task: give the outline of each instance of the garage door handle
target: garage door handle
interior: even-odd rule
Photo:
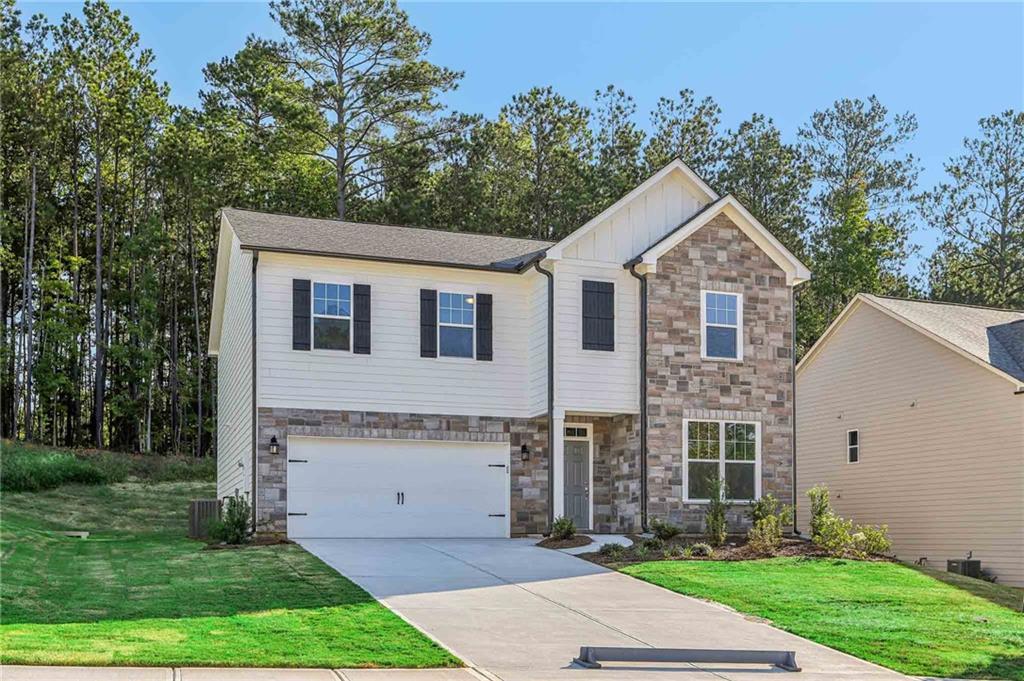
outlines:
[[[500,514],[488,514],[490,518],[491,517],[502,517],[502,518],[506,517],[506,514],[502,513]]]
[[[286,515],[291,516],[307,516],[308,514],[309,513],[301,512],[290,512]]]
[[[290,463],[307,463],[308,461],[309,460],[301,459],[288,459],[287,461]]]
[[[504,468],[507,466],[504,464],[489,464],[488,467],[495,467],[500,468]]]
[[[400,505],[404,505],[405,501],[404,492],[396,492],[396,504]]]

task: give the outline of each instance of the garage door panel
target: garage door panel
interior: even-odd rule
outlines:
[[[288,535],[294,537],[508,537],[508,444],[289,437],[288,490]]]

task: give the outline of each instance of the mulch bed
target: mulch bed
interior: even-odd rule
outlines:
[[[210,543],[203,547],[203,550],[219,550],[242,549],[253,547],[289,544],[293,544],[294,542],[286,538],[274,536],[258,536],[248,542],[242,544]]]
[[[651,539],[636,535],[630,535],[635,544],[615,555],[592,552],[578,554],[579,557],[603,566],[616,567],[632,563],[660,560],[734,561],[753,560],[775,557],[794,557],[825,558],[832,557],[823,550],[805,539],[784,538],[781,548],[769,555],[756,551],[746,543],[745,538],[731,536],[725,545],[715,548],[712,557],[698,556],[684,557],[680,555],[666,555],[664,550],[678,547],[680,551],[687,546],[704,540],[700,537],[690,537],[680,536],[665,542],[662,548],[649,548],[645,554],[638,554],[635,549]],[[851,555],[850,559],[874,561],[887,561],[892,559],[882,556],[870,556],[866,558],[855,558]]]
[[[585,546],[593,543],[590,537],[583,535],[577,535],[571,538],[559,540],[560,539],[547,538],[537,544],[540,547],[552,549],[561,549]]]

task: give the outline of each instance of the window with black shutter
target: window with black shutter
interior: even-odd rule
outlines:
[[[429,289],[420,289],[420,331],[421,357],[437,357],[437,291]]]
[[[293,350],[307,351],[311,349],[311,284],[310,280],[293,279],[293,298],[292,305],[293,327]]]
[[[583,339],[582,346],[584,350],[614,351],[614,284],[610,282],[591,281],[585,280],[582,283],[582,327]]]

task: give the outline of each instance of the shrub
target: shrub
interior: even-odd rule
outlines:
[[[221,519],[210,522],[209,531],[210,537],[216,541],[231,544],[244,544],[248,537],[252,510],[247,498],[236,493],[234,496],[228,497],[222,502]]]
[[[853,536],[854,549],[862,555],[882,555],[888,553],[891,547],[891,542],[887,534],[888,529],[886,525],[878,526],[865,525],[863,526],[857,526],[856,531]]]
[[[563,516],[554,520],[552,526],[550,535],[552,539],[559,540],[565,540],[573,538],[576,533],[576,529],[573,519]]]
[[[617,560],[621,559],[626,549],[622,545],[615,543],[608,543],[601,546],[598,552],[603,556],[605,556],[613,560]]]
[[[813,537],[813,542],[832,556],[841,557],[853,548],[852,521],[845,520],[834,513],[830,512],[819,519],[817,532]]]
[[[699,542],[686,547],[689,553],[688,557],[692,557],[694,556],[711,558],[714,554],[714,549],[709,543]]]
[[[720,546],[725,543],[727,536],[727,522],[726,515],[730,506],[725,500],[728,493],[726,483],[716,476],[711,482],[710,487],[711,498],[707,505],[705,517],[705,537],[708,543],[714,546]]]
[[[829,490],[826,485],[816,485],[808,490],[806,493],[810,501],[810,527],[812,542],[818,533],[823,519],[832,513]]]
[[[650,522],[650,530],[659,540],[668,541],[681,534],[681,529],[677,526],[656,518]]]
[[[645,544],[641,544],[633,547],[633,552],[637,560],[646,560],[648,556],[649,552],[648,548]]]
[[[651,550],[657,551],[663,549],[666,543],[661,539],[657,537],[654,537],[643,540],[643,546]]]
[[[668,559],[677,558],[683,555],[684,551],[679,545],[675,544],[671,544],[663,550],[663,558]]]
[[[783,528],[792,523],[793,511],[792,507],[785,505],[780,508],[777,500],[769,494],[754,503],[751,509],[751,516],[754,520],[753,525],[748,533],[748,544],[756,551],[762,554],[771,555],[781,546],[783,537]]]

